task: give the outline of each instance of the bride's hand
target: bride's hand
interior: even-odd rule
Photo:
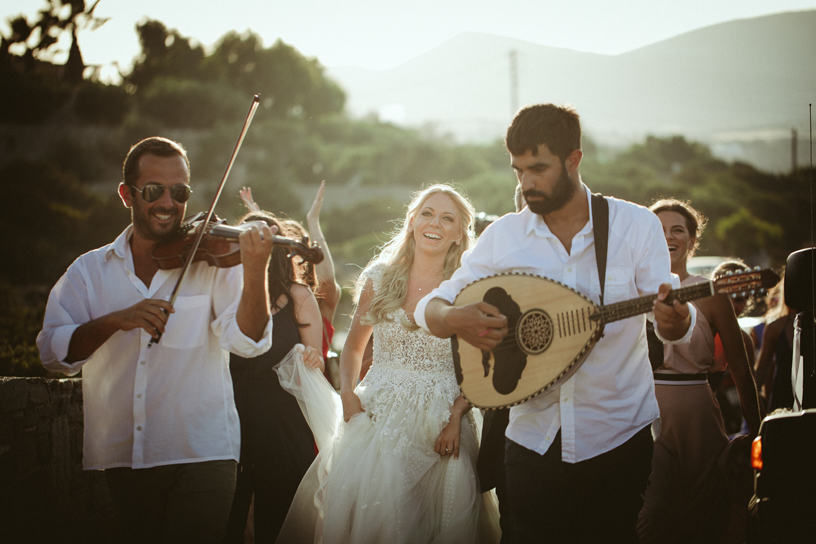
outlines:
[[[449,421],[436,440],[434,448],[435,452],[442,456],[453,455],[454,460],[459,458],[461,421],[461,417],[453,412]]]
[[[341,398],[343,406],[343,414],[345,422],[349,422],[352,417],[357,414],[365,411],[362,407],[359,397],[353,392],[349,392],[347,393],[341,393]]]

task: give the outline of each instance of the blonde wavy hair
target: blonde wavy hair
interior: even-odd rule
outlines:
[[[475,244],[474,221],[475,209],[468,199],[452,186],[447,184],[434,184],[416,193],[408,206],[405,218],[395,230],[390,240],[384,244],[357,280],[355,298],[357,302],[364,288],[367,277],[366,272],[379,265],[384,268],[380,287],[371,301],[368,312],[360,321],[370,325],[385,321],[391,321],[388,314],[399,309],[405,302],[407,296],[409,273],[414,259],[416,243],[410,227],[411,221],[418,213],[428,198],[435,194],[445,194],[454,202],[462,234],[460,244],[452,243],[447,253],[443,272],[445,279],[449,279],[461,263],[462,254]],[[410,330],[415,330],[419,327],[404,316],[400,319],[401,325]]]

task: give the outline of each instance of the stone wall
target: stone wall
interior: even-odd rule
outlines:
[[[0,542],[6,544],[59,542],[59,544],[117,542],[113,509],[102,471],[82,471],[83,439],[82,379],[0,378]]]

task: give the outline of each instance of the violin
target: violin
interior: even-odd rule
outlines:
[[[181,268],[190,254],[200,229],[206,229],[191,262],[206,261],[209,265],[221,268],[228,268],[240,264],[241,260],[238,236],[253,225],[266,226],[263,221],[253,221],[234,226],[227,225],[225,220],[212,216],[208,224],[204,225],[205,212],[201,212],[183,220],[175,236],[171,239],[157,244],[153,251],[152,256],[159,268],[163,270]],[[289,258],[298,255],[306,261],[316,264],[322,261],[324,257],[321,248],[315,243],[309,244],[308,236],[298,240],[273,234],[273,244],[290,248]]]
[[[199,248],[205,234],[211,229],[210,225],[214,210],[243,141],[259,105],[260,97],[257,93],[254,96],[239,136],[208,212],[203,214],[204,218],[201,222],[202,227],[197,230],[191,227],[187,230],[197,233],[191,237],[189,245],[186,236],[179,236],[175,241],[177,245],[174,252],[170,251],[171,257],[178,257],[178,260],[171,259],[174,263],[180,260],[182,264],[176,266],[182,269],[169,300],[171,305],[175,304],[181,286],[194,259],[199,256]],[[161,339],[161,333],[159,336],[151,339],[147,346],[148,350]],[[226,249],[221,245],[215,253],[222,256],[230,251],[217,252]],[[240,260],[240,250],[234,252],[238,255],[238,260],[233,265],[237,265]],[[202,254],[214,254],[206,251]],[[188,248],[185,254],[184,247]]]

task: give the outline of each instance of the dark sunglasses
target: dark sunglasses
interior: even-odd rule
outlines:
[[[180,184],[170,186],[155,184],[149,184],[140,189],[129,183],[125,183],[131,188],[141,194],[143,200],[148,203],[155,202],[163,196],[165,189],[169,190],[171,198],[176,202],[183,203],[188,200],[192,192],[190,185]]]

